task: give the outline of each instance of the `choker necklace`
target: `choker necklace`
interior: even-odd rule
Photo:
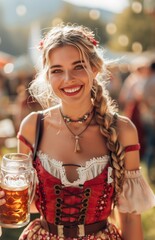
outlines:
[[[74,133],[69,127],[67,124],[69,122],[66,122],[62,113],[60,109],[60,111],[61,115],[64,121],[65,125],[74,137],[75,139],[75,145],[74,152],[76,153],[81,152],[81,148],[80,146],[79,139],[83,132],[84,133],[86,131],[92,121],[94,114],[94,112],[90,120],[84,129],[78,134],[74,134]],[[92,110],[90,114],[89,112],[89,117],[90,115],[93,111],[94,110]],[[84,120],[85,122],[88,118],[88,116],[86,120]]]
[[[85,114],[81,117],[76,120],[74,120],[67,116],[63,115],[63,112],[62,114],[61,110],[60,108],[60,112],[63,119],[65,123],[82,123],[86,121],[93,112],[95,110],[93,109],[89,112]]]

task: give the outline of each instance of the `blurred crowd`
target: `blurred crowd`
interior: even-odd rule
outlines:
[[[5,74],[1,69],[0,72],[0,153],[2,152],[2,148],[4,147],[9,148],[15,148],[16,146],[16,135],[19,129],[19,126],[23,118],[28,114],[33,111],[40,110],[41,108],[37,102],[33,99],[31,97],[29,94],[28,89],[30,83],[34,77],[34,72],[30,73],[30,71],[28,74],[24,71],[11,74]]]
[[[117,102],[121,113],[129,117],[134,123],[138,129],[139,139],[141,146],[141,159],[145,161],[147,165],[149,175],[151,180],[155,181],[154,171],[150,170],[152,166],[155,167],[155,60],[151,61],[145,57],[137,57],[129,64],[121,64],[117,63],[109,65],[110,75],[110,80],[108,86],[110,94]],[[0,151],[4,145],[9,148],[16,145],[15,137],[18,131],[21,120],[29,113],[41,109],[41,107],[35,100],[31,98],[28,91],[28,87],[33,78],[34,78],[35,72],[29,73],[24,72],[6,75],[0,68]]]

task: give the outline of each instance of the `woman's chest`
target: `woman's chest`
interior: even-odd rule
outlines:
[[[61,161],[65,164],[74,164],[78,165],[83,166],[87,160],[97,157],[103,156],[109,153],[106,146],[106,142],[105,138],[101,134],[98,127],[90,126],[89,129],[82,134],[80,135],[74,135],[68,131],[62,129],[59,131],[48,131],[44,131],[39,149],[43,152],[46,153],[53,158]]]

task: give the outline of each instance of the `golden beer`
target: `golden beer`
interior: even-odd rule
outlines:
[[[6,202],[4,205],[0,206],[0,223],[3,223],[1,224],[3,227],[3,224],[15,224],[20,225],[25,222],[27,222],[29,211],[29,199],[28,186],[18,187],[17,187],[14,189],[4,185],[1,185],[0,188],[1,191],[2,189],[5,193],[5,198]]]
[[[9,153],[4,155],[1,162],[0,171],[0,190],[4,191],[5,194],[3,198],[7,201],[2,205],[0,207],[0,226],[8,228],[17,228],[25,226],[30,220],[30,204],[32,201],[35,193],[36,179],[36,173],[32,165],[32,160],[30,156],[22,153]]]

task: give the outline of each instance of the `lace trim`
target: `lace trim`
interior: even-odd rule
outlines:
[[[110,156],[106,155],[101,157],[95,157],[87,161],[86,160],[85,166],[77,167],[76,171],[77,171],[79,177],[78,178],[78,179],[72,182],[70,182],[67,178],[65,168],[62,161],[59,161],[50,157],[46,154],[41,151],[39,151],[38,154],[38,156],[42,164],[42,165],[46,170],[47,171],[55,177],[61,179],[62,184],[63,184],[66,186],[79,186],[80,184],[84,184],[85,181],[90,180],[94,178],[100,174],[102,172],[109,160]]]
[[[88,161],[86,161],[86,163],[84,167],[78,167],[77,170],[78,174],[80,179],[82,179],[83,176],[86,176],[86,180],[88,180],[92,179],[101,173],[105,167],[108,162],[110,157],[107,155],[104,156],[95,158],[95,157],[91,159]]]

